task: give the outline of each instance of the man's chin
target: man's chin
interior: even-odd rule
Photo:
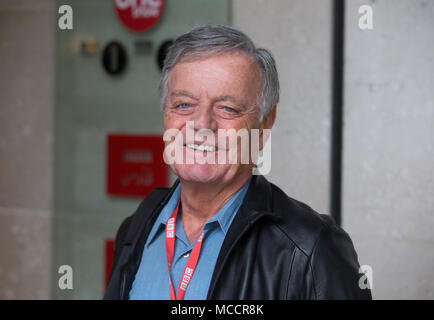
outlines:
[[[191,165],[177,165],[172,169],[175,173],[181,180],[185,181],[201,183],[210,183],[218,180],[224,176],[224,169],[215,167],[219,165],[202,164],[204,165],[198,164]]]

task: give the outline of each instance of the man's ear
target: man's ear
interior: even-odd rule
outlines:
[[[266,116],[264,118],[261,125],[261,129],[271,129],[274,124],[276,118],[277,108],[276,106],[273,106]]]
[[[274,124],[276,117],[277,109],[276,105],[271,108],[271,109],[265,117],[260,125],[259,146],[259,150],[262,150],[269,136],[267,133],[264,137],[264,129],[271,130]]]

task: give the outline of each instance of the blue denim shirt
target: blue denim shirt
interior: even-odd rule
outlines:
[[[172,214],[178,202],[180,195],[180,183],[160,213],[145,243],[141,262],[129,295],[129,299],[164,300],[170,299],[169,281],[165,242],[165,226],[168,219]],[[204,237],[198,262],[184,297],[185,300],[202,300],[206,299],[211,279],[221,246],[228,230],[246,194],[251,178],[250,178],[243,187],[228,200],[225,204],[203,227]],[[174,288],[176,294],[180,280],[190,253],[197,239],[190,245],[181,222],[178,218],[175,227],[175,244],[174,255],[171,270],[171,275]]]

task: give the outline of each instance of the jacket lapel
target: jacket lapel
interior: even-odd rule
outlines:
[[[264,217],[276,218],[272,213],[272,207],[271,186],[267,180],[262,176],[253,176],[248,190],[243,202],[232,223],[224,240],[215,266],[207,296],[207,299],[212,299],[214,290],[230,254],[232,250],[245,233],[257,222]]]
[[[120,268],[120,299],[128,299],[128,295],[132,285],[134,278],[139,266],[146,240],[159,214],[171,197],[179,182],[178,179],[170,189],[158,189],[150,193],[142,202],[134,215],[129,227],[128,231],[123,241],[123,250],[125,250],[129,253],[125,263]]]

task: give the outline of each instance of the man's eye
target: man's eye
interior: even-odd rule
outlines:
[[[230,107],[225,106],[224,108],[223,106],[224,111],[231,113],[237,112],[236,111],[236,110]]]
[[[182,109],[186,109],[190,107],[190,104],[184,103],[180,104],[176,107]]]

